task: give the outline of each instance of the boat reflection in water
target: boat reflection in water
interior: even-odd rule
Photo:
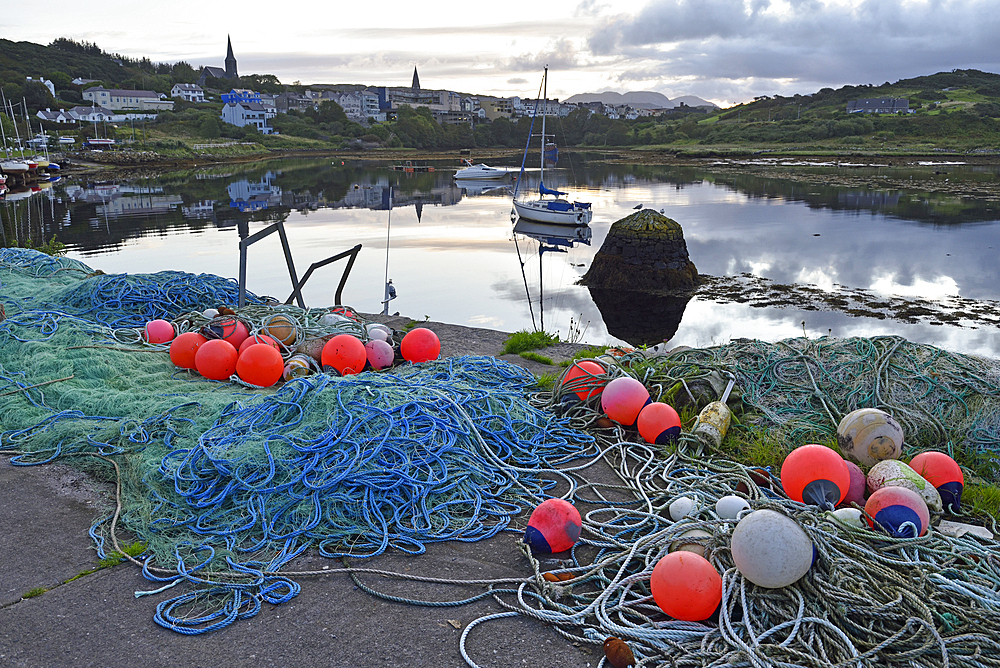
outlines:
[[[543,256],[547,253],[565,253],[575,245],[580,244],[587,246],[591,245],[592,231],[588,225],[576,226],[538,222],[518,217],[513,227],[515,246],[517,251],[534,331],[545,331],[544,324]],[[536,325],[534,310],[525,272],[525,263],[518,242],[518,234],[538,241],[539,273],[539,320]]]

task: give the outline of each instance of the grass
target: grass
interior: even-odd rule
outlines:
[[[528,332],[526,329],[510,334],[500,354],[518,354],[551,346],[560,342],[558,336],[541,331]]]
[[[553,366],[555,365],[554,361],[550,358],[537,354],[538,353],[527,351],[529,352],[523,352],[519,354],[521,358],[528,360],[537,362],[543,364]]]
[[[36,597],[41,595],[47,592],[47,589],[43,587],[39,587],[31,589],[22,596],[23,599],[28,599]]]
[[[560,362],[560,366],[565,367],[569,367],[574,362],[581,359],[588,359],[595,358],[603,354],[607,351],[608,347],[607,345],[603,345],[599,346],[591,346],[577,352],[568,360]]]
[[[1000,518],[1000,486],[992,484],[969,484],[963,490],[961,501],[964,510],[974,515],[982,514],[989,515],[995,518]]]
[[[559,377],[559,374],[554,372],[543,374],[537,377],[536,382],[538,386],[541,390],[552,390]]]

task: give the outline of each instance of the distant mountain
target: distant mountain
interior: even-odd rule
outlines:
[[[599,102],[610,105],[628,105],[633,107],[650,109],[659,108],[673,108],[683,103],[688,106],[701,106],[706,105],[715,107],[715,105],[695,96],[688,95],[679,97],[672,100],[661,93],[650,91],[629,92],[624,94],[611,91],[610,92],[578,94],[568,98],[563,102],[574,103]]]

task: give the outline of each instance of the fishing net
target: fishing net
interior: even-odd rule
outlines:
[[[146,577],[167,587],[182,581],[191,589],[156,606],[155,621],[182,634],[208,632],[257,613],[263,602],[282,603],[299,591],[289,562],[309,549],[327,556],[371,556],[390,549],[418,554],[432,541],[483,539],[518,527],[518,515],[548,495],[571,498],[584,513],[584,533],[566,562],[541,561],[525,550],[530,573],[517,582],[497,580],[487,592],[508,611],[478,619],[464,629],[459,646],[467,663],[477,665],[464,646],[477,625],[502,616],[527,616],[545,622],[574,642],[598,646],[611,634],[627,640],[641,666],[987,666],[1000,664],[1000,550],[996,540],[969,533],[954,538],[934,528],[920,538],[901,539],[843,523],[816,508],[787,499],[776,476],[703,449],[687,431],[671,452],[635,440],[633,431],[598,428],[600,398],[580,401],[574,391],[626,373],[642,380],[656,398],[697,408],[719,397],[730,375],[737,380],[731,401],[738,419],[734,431],[758,429],[786,448],[833,437],[839,418],[858,407],[882,407],[905,427],[907,451],[944,449],[991,482],[999,439],[1000,364],[995,360],[961,355],[891,337],[765,342],[738,340],[723,346],[650,357],[638,352],[598,360],[609,372],[528,396],[535,379],[519,368],[490,358],[465,357],[340,378],[320,373],[263,391],[204,379],[170,365],[165,346],[143,344],[136,328],[154,314],[193,330],[209,321],[199,310],[235,302],[230,280],[173,273],[106,277],[79,263],[20,250],[0,252],[0,303],[8,316],[0,325],[0,447],[20,466],[66,458],[120,483],[121,512],[96,522],[91,532],[102,557],[112,551],[107,542],[126,532],[146,544],[140,559]],[[715,501],[734,492],[792,519],[815,545],[815,564],[792,585],[772,590],[752,584],[736,569],[729,543],[736,523],[715,513]],[[712,617],[698,623],[665,616],[651,597],[650,572],[675,542],[700,544],[722,578],[722,604]],[[353,310],[331,321],[332,310],[273,306],[257,300],[239,314],[258,329],[278,316],[291,320],[298,337],[365,331]],[[669,505],[683,495],[693,500],[695,509],[678,522],[670,518]],[[606,461],[618,482],[597,484],[589,471]],[[415,602],[364,584],[373,595]],[[108,294],[131,295],[117,306]]]
[[[262,599],[277,604],[296,595],[298,584],[277,574],[287,562],[311,547],[326,556],[375,556],[390,547],[418,555],[433,541],[484,539],[508,528],[513,518],[541,499],[554,484],[540,473],[593,447],[594,439],[528,403],[524,393],[535,379],[521,368],[489,358],[467,357],[339,378],[324,374],[293,380],[276,389],[250,390],[238,384],[209,381],[171,365],[165,345],[143,345],[138,327],[152,317],[172,318],[181,330],[200,327],[208,319],[197,310],[234,303],[236,295],[230,280],[176,273],[112,277],[21,250],[2,268],[0,290],[8,316],[0,325],[0,449],[13,453],[15,465],[41,464],[62,457],[113,463],[120,486],[121,513],[97,522],[91,533],[103,558],[107,537],[122,527],[145,544],[144,573],[152,580],[191,582],[202,588],[159,606],[155,619],[164,626],[191,633],[215,629],[255,613]],[[250,323],[269,323],[280,313],[302,335],[365,331],[351,309],[306,310],[255,304],[239,313]],[[178,608],[214,597],[213,610],[193,618]]]

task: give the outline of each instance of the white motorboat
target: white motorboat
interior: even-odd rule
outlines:
[[[463,164],[467,165],[462,169],[457,171],[453,178],[460,180],[493,180],[507,178],[509,174],[507,170],[491,167],[483,163],[473,164],[470,160],[464,159]]]
[[[590,202],[571,202],[563,197],[568,193],[546,187],[544,183],[546,138],[545,129],[547,110],[547,67],[545,67],[543,77],[543,99],[539,193],[538,199],[518,199],[518,192],[524,176],[524,161],[515,189],[513,200],[512,221],[517,217],[538,222],[577,226],[589,224],[592,218],[592,211]],[[536,104],[535,117],[537,117],[538,109]],[[528,150],[526,145],[525,156]]]

